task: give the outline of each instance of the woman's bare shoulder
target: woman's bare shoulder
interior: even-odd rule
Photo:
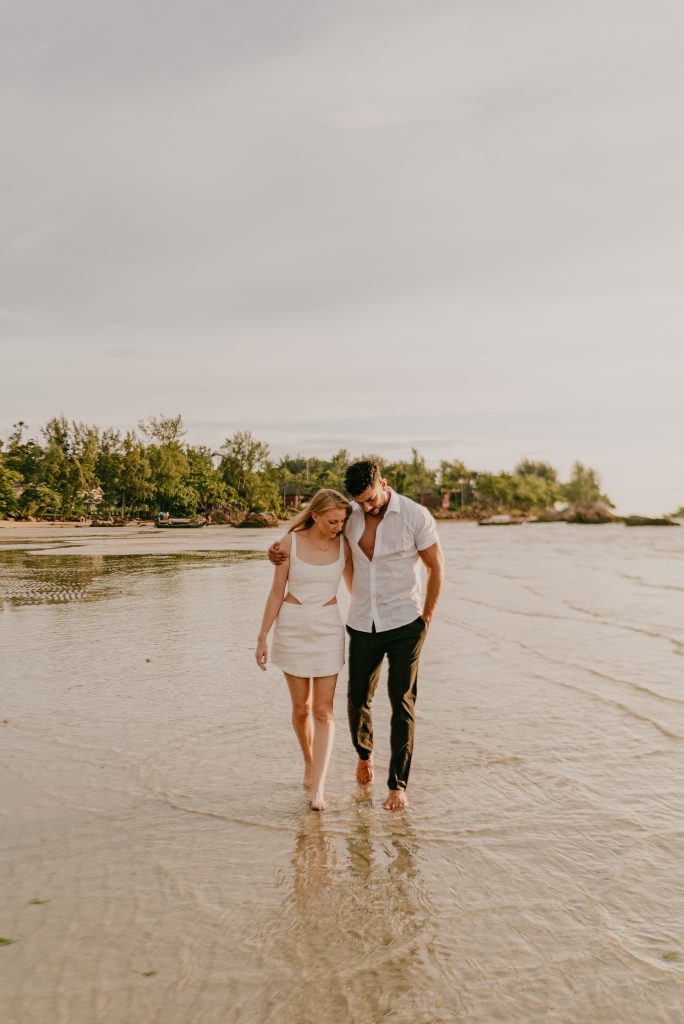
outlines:
[[[286,554],[289,555],[291,551],[292,543],[292,534],[288,532],[281,538],[278,543],[281,551]]]
[[[345,552],[345,556],[348,560],[351,554],[351,548],[347,538],[343,533],[342,540],[344,547]]]

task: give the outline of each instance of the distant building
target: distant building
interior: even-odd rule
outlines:
[[[418,503],[430,509],[436,509],[440,507],[444,507],[439,492],[433,489],[426,489],[418,493],[417,498]]]
[[[100,485],[87,491],[82,491],[80,495],[83,501],[84,508],[88,511],[92,512],[96,510],[103,500],[104,496],[104,492]]]
[[[312,497],[313,491],[295,480],[279,486],[279,493],[285,510],[289,509],[293,509],[297,510]]]

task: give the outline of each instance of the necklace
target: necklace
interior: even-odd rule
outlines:
[[[312,544],[317,550],[321,551],[325,551],[330,549],[332,541],[329,541],[323,545],[318,544],[311,536],[307,539],[309,539]]]

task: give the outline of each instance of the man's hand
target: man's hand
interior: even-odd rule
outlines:
[[[276,540],[268,549],[268,557],[271,563],[275,565],[280,565],[286,560],[288,556],[280,550],[280,543]]]
[[[444,558],[439,543],[435,543],[426,549],[418,552],[419,556],[428,571],[427,584],[423,611],[421,616],[428,627],[433,616],[443,583],[444,577]]]

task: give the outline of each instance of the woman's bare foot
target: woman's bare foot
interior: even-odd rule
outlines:
[[[389,790],[387,798],[383,805],[384,808],[388,810],[396,810],[408,808],[408,799],[404,790]]]
[[[356,782],[362,785],[373,783],[374,773],[372,759],[371,757],[366,760],[359,759],[356,771]]]
[[[323,793],[319,791],[313,798],[310,803],[311,809],[315,811],[320,811],[325,810],[327,806],[323,797]]]
[[[303,785],[306,789],[311,787],[313,772],[313,764],[310,762],[305,762],[305,765],[303,781]]]

